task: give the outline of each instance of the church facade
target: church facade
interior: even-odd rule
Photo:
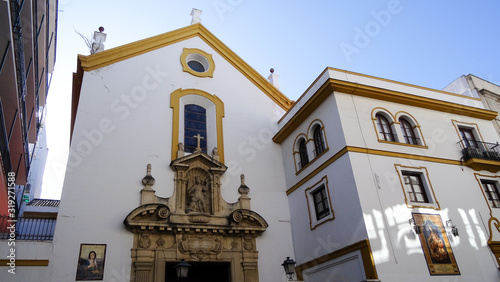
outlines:
[[[478,99],[332,68],[325,69],[296,103],[291,101],[198,22],[184,28],[87,56],[78,56],[78,70],[74,75],[70,153],[54,238],[42,253],[19,253],[19,259],[43,258],[49,266],[18,268],[18,277],[30,282],[36,277],[42,281],[177,281],[175,266],[183,261],[191,264],[187,281],[288,281],[281,264],[289,256],[296,261],[296,279],[306,281],[497,281],[500,252],[499,209],[500,154],[497,135],[491,122],[497,113],[485,109]]]

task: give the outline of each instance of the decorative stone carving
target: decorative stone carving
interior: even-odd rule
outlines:
[[[238,187],[238,191],[242,196],[243,197],[248,197],[247,194],[249,193],[250,189],[250,188],[246,186],[245,181],[245,175],[243,174],[240,175],[241,184],[239,188]]]
[[[142,248],[146,249],[150,247],[151,243],[150,235],[148,234],[142,234],[139,239],[138,241],[138,245],[141,249]]]
[[[212,159],[218,161],[219,161],[218,148],[216,147],[214,147],[212,151]]]
[[[179,142],[178,145],[177,158],[185,157],[184,156],[185,152],[184,150],[184,146],[182,142]]]
[[[159,207],[157,210],[158,217],[161,217],[159,218],[165,219],[169,217],[170,213],[169,209],[166,207]]]
[[[258,254],[256,246],[256,237],[261,235],[268,227],[267,222],[258,214],[250,209],[250,189],[246,186],[244,174],[241,178],[241,184],[238,191],[241,195],[237,203],[227,203],[221,196],[221,179],[227,168],[224,164],[220,163],[217,158],[218,152],[214,149],[211,156],[199,150],[184,157],[183,146],[179,144],[178,158],[169,165],[174,170],[174,192],[170,198],[162,198],[155,195],[155,191],[151,187],[155,181],[151,174],[151,165],[147,165],[147,174],[143,179],[144,187],[141,191],[141,205],[130,212],[124,220],[125,227],[134,234],[134,246],[131,251],[132,264],[131,281],[166,281],[164,272],[154,270],[164,267],[165,262],[174,263],[186,258],[208,262],[224,262],[231,261],[231,281],[258,281]]]
[[[204,236],[192,236],[184,235],[178,242],[178,247],[180,252],[184,254],[188,254],[192,257],[195,257],[201,260],[206,255],[215,254],[219,254],[221,250],[221,241],[215,236],[210,237]]]
[[[151,172],[151,164],[148,164],[147,167],[147,174],[142,180],[143,185],[144,185],[147,187],[145,188],[149,188],[155,184],[155,179],[152,177]]]
[[[156,241],[158,247],[160,247],[164,246],[165,242],[165,240],[161,238],[158,238]]]
[[[238,244],[237,240],[233,239],[230,244],[231,248],[231,250],[237,250],[238,248]]]
[[[245,250],[249,251],[253,250],[254,247],[253,238],[249,237],[245,237],[247,238],[244,238],[243,246]]]
[[[209,189],[206,183],[207,182],[203,183],[199,176],[195,176],[193,185],[187,190],[188,200],[187,212],[195,212],[208,213],[208,193]]]

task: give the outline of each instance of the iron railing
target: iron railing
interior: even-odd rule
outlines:
[[[5,215],[6,216],[0,216],[0,239],[7,239],[12,238],[14,232],[16,240],[52,240],[53,238],[56,222],[56,218],[49,218],[30,216],[25,216],[17,218],[17,220]]]
[[[472,158],[476,158],[489,160],[500,161],[500,146],[499,142],[495,143],[482,142],[470,139],[464,139],[458,142],[461,148],[464,160],[467,160]]]

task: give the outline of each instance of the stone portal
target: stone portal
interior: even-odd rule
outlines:
[[[224,268],[223,273],[228,273],[227,280],[216,281],[259,281],[258,272],[258,253],[256,249],[256,238],[266,230],[268,224],[260,215],[252,211],[250,207],[249,188],[245,185],[243,174],[241,178],[241,184],[238,190],[241,195],[237,203],[227,203],[221,198],[220,180],[227,168],[224,164],[220,163],[216,157],[198,151],[188,156],[181,156],[170,164],[175,173],[173,197],[167,198],[157,197],[152,187],[156,183],[151,174],[151,165],[147,165],[147,174],[143,179],[144,187],[141,191],[141,205],[129,213],[124,222],[127,229],[135,234],[131,253],[132,259],[131,281],[142,282],[163,281],[172,275],[170,267],[183,259],[196,267],[189,271],[195,275],[197,270],[212,266]]]

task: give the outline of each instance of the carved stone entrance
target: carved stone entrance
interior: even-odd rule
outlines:
[[[147,174],[143,179],[144,187],[141,191],[141,205],[128,214],[124,221],[127,229],[135,234],[132,250],[132,266],[131,281],[141,282],[166,281],[166,265],[178,262],[182,259],[201,267],[205,263],[216,263],[228,265],[231,281],[258,282],[258,253],[256,249],[256,237],[266,230],[268,224],[261,216],[250,209],[249,188],[245,185],[243,174],[241,184],[238,190],[241,195],[237,203],[227,203],[221,198],[220,180],[227,168],[217,160],[216,149],[214,155],[210,156],[200,151],[187,156],[181,156],[170,164],[175,173],[175,185],[173,197],[167,198],[157,197],[152,187],[155,181],[151,174],[151,166],[148,165]]]
[[[193,282],[197,281],[210,282],[229,282],[233,280],[231,280],[230,263],[217,263],[195,262],[190,262],[191,267],[190,268],[188,278],[184,282]],[[166,272],[165,282],[178,281],[176,274],[175,266],[177,262],[173,263],[166,263]]]

